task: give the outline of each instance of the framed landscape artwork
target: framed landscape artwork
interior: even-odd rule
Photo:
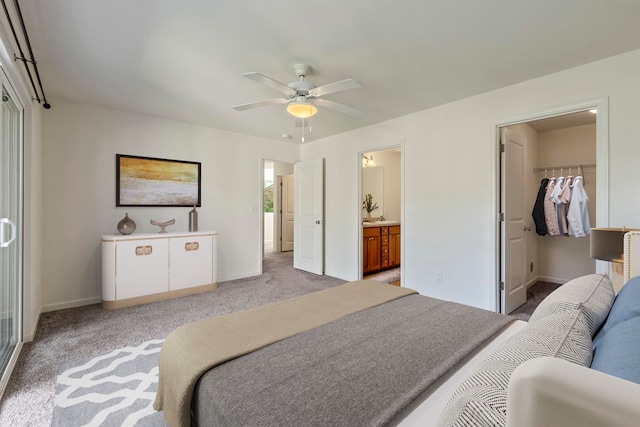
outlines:
[[[174,160],[116,154],[116,206],[179,207],[186,207],[201,206],[201,162],[195,162]]]

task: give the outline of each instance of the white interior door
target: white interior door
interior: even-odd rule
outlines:
[[[526,302],[525,263],[526,252],[525,233],[524,167],[525,145],[525,138],[503,127],[501,140],[504,145],[504,150],[501,154],[501,210],[504,214],[504,219],[501,223],[501,281],[505,285],[501,292],[501,311],[508,314]]]
[[[322,275],[324,270],[324,158],[302,161],[294,165],[294,268]]]
[[[294,248],[294,174],[289,174],[282,177],[281,194],[281,246],[281,251],[292,251]]]

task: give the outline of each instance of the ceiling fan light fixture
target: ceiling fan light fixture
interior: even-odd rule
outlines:
[[[304,119],[311,117],[317,113],[317,109],[314,105],[310,103],[305,99],[299,100],[299,99],[295,101],[288,104],[287,108],[287,112],[293,116],[297,118]]]

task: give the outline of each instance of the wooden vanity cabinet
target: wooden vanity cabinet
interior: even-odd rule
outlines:
[[[400,265],[400,249],[401,245],[400,234],[400,225],[395,226],[381,226],[367,227],[363,228],[363,275],[376,271],[397,267]]]
[[[380,227],[363,228],[363,274],[380,269],[381,266],[380,261]]]
[[[381,268],[384,269],[389,267],[389,227],[379,227],[381,234],[381,239],[380,243],[381,247],[380,251],[381,255]]]
[[[400,249],[401,247],[401,239],[400,228],[399,224],[398,226],[389,226],[389,267],[396,267],[400,265],[401,253]]]

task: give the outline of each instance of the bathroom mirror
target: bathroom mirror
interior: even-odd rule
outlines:
[[[373,199],[371,200],[378,205],[377,209],[371,212],[371,217],[378,218],[384,215],[384,197],[383,193],[384,181],[384,168],[380,166],[374,166],[370,167],[366,167],[362,169],[362,189],[361,202],[367,194],[371,194]],[[366,212],[363,208],[363,217],[366,216]]]

